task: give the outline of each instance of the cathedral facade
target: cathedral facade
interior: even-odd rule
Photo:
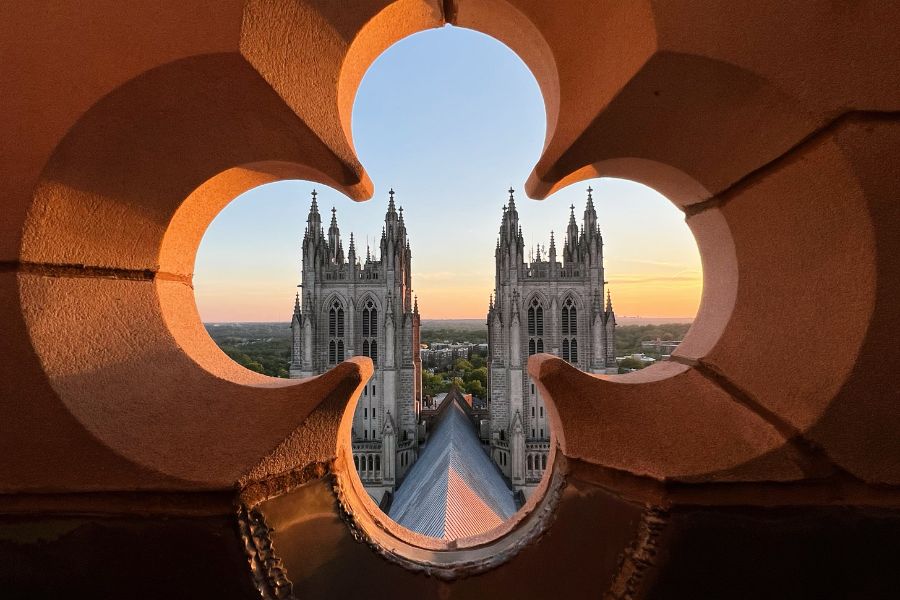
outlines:
[[[379,502],[386,491],[393,492],[398,480],[415,461],[418,453],[417,428],[421,394],[421,363],[419,353],[419,311],[411,289],[411,252],[401,208],[397,211],[391,189],[377,260],[367,247],[365,259],[358,257],[352,233],[345,256],[334,207],[327,235],[323,228],[314,190],[302,246],[302,282],[296,298],[292,322],[292,351],[290,377],[301,378],[321,374],[349,357],[361,355],[371,357],[375,368],[374,375],[365,386],[354,415],[352,436],[354,460],[361,478],[369,493]]]
[[[528,356],[540,353],[551,353],[585,371],[593,373],[617,373],[614,350],[616,320],[608,290],[604,301],[603,243],[589,187],[581,229],[577,223],[572,205],[561,256],[557,254],[556,242],[551,231],[549,250],[543,253],[540,248],[526,262],[524,240],[512,191],[503,212],[495,254],[495,288],[487,315],[489,349],[488,358],[488,387],[491,435],[491,456],[518,491],[522,490],[527,497],[540,480],[546,467],[550,448],[550,424],[544,401],[526,371]]]

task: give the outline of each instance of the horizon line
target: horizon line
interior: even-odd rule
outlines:
[[[234,320],[230,321],[200,321],[204,324],[222,324],[245,323],[285,323],[290,324],[290,320],[281,321],[263,320]],[[617,316],[617,319],[664,319],[695,320],[697,316]],[[421,320],[440,321],[467,320],[486,320],[486,317],[445,317],[441,318],[431,317],[420,317]]]

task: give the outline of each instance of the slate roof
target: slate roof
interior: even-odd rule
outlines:
[[[443,411],[428,442],[396,492],[389,514],[392,519],[407,528],[428,536],[450,540],[480,534],[502,523],[516,512],[516,505],[512,491],[508,488],[497,467],[482,448],[477,434],[459,401],[454,399]]]

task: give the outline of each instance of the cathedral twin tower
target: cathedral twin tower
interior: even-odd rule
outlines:
[[[297,296],[291,325],[293,336],[290,376],[295,379],[320,374],[352,355],[370,356],[375,366],[374,375],[364,388],[354,416],[352,433],[354,462],[368,491],[379,503],[386,492],[393,492],[419,454],[419,445],[427,440],[418,420],[422,393],[418,304],[412,296],[410,247],[402,209],[397,210],[391,189],[377,260],[367,251],[363,261],[357,254],[352,234],[345,255],[334,208],[326,236],[314,192],[302,245],[302,290]],[[593,373],[615,372],[614,342],[615,318],[608,295],[603,305],[604,278],[602,240],[589,188],[582,229],[576,225],[573,206],[560,262],[552,234],[548,255],[538,254],[526,263],[523,238],[512,191],[504,209],[496,250],[496,285],[488,312],[488,387],[491,440],[484,440],[494,461],[510,481],[527,496],[543,475],[549,451],[549,423],[543,402],[524,368],[530,354],[549,352]]]

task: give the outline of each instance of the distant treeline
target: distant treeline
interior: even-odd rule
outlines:
[[[220,324],[207,324],[206,329],[215,343],[233,360],[246,368],[269,376],[288,378],[291,353],[291,331],[288,323],[222,323]]]
[[[483,330],[462,329],[450,328],[423,328],[420,332],[420,339],[421,343],[429,344],[446,341],[453,342],[461,342],[478,344],[481,343],[487,343],[487,329],[485,325]]]
[[[641,345],[641,341],[654,341],[658,339],[665,341],[682,340],[691,325],[686,323],[670,323],[672,324],[649,325],[637,325],[617,326],[615,347],[617,356],[621,356],[643,352]]]
[[[207,324],[206,328],[214,342],[232,359],[246,368],[274,377],[288,377],[291,349],[291,331],[288,323],[222,323],[218,324]],[[660,339],[664,341],[682,340],[691,325],[680,323],[654,325],[629,325],[616,327],[616,355],[621,356],[644,352],[640,342]],[[446,341],[454,342],[487,343],[487,329],[476,330],[469,327],[436,327],[433,322],[421,330],[421,342],[428,344]]]

